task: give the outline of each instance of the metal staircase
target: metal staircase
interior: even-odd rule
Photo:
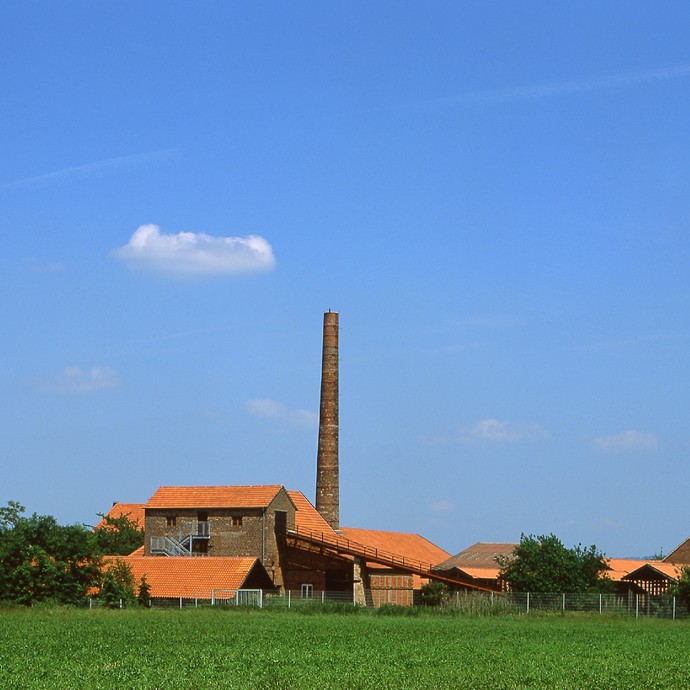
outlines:
[[[208,555],[194,550],[194,541],[207,541],[210,537],[210,523],[205,521],[197,521],[194,525],[191,531],[181,529],[177,539],[167,536],[155,536],[150,538],[150,553],[153,555],[160,555],[172,557],[177,556],[199,556]]]

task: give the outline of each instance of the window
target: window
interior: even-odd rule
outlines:
[[[176,517],[174,516],[167,516],[166,519],[166,523],[167,527],[172,527],[176,526]]]
[[[313,597],[313,584],[301,584],[301,594],[302,598],[309,599]]]
[[[242,516],[232,516],[231,519],[231,523],[232,527],[241,527],[242,525]]]

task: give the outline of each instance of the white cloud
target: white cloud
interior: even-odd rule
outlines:
[[[627,452],[640,452],[651,451],[657,448],[659,444],[659,439],[654,435],[647,432],[636,430],[627,430],[616,434],[608,436],[604,436],[593,439],[592,444],[593,449],[602,452],[614,453]]]
[[[484,442],[503,442],[514,443],[545,438],[549,435],[543,428],[536,424],[519,424],[493,419],[484,419],[469,427],[461,429],[459,436],[460,441],[467,443]]]
[[[258,399],[248,400],[245,404],[247,411],[254,416],[272,419],[302,426],[314,426],[318,421],[318,416],[316,413],[302,409],[292,409],[279,402],[267,398],[265,399]]]
[[[96,366],[86,371],[75,365],[67,367],[55,379],[43,383],[39,387],[43,392],[61,394],[80,393],[89,393],[118,387],[121,382],[119,374],[112,368],[105,366]]]
[[[238,274],[269,270],[275,266],[275,259],[271,245],[263,237],[255,235],[240,237],[213,236],[203,233],[181,232],[174,234],[162,234],[158,225],[148,224],[141,226],[135,231],[126,245],[113,251],[113,257],[125,261],[131,268],[140,268],[180,275],[207,275]]]

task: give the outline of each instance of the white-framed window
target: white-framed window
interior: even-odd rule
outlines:
[[[309,599],[313,597],[313,584],[306,583],[301,585],[301,597]]]

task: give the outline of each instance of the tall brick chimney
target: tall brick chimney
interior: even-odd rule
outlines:
[[[339,416],[338,410],[339,396],[338,386],[339,374],[338,335],[339,337],[338,313],[329,311],[324,314],[322,369],[316,486],[316,508],[333,529],[338,530],[339,524]]]

